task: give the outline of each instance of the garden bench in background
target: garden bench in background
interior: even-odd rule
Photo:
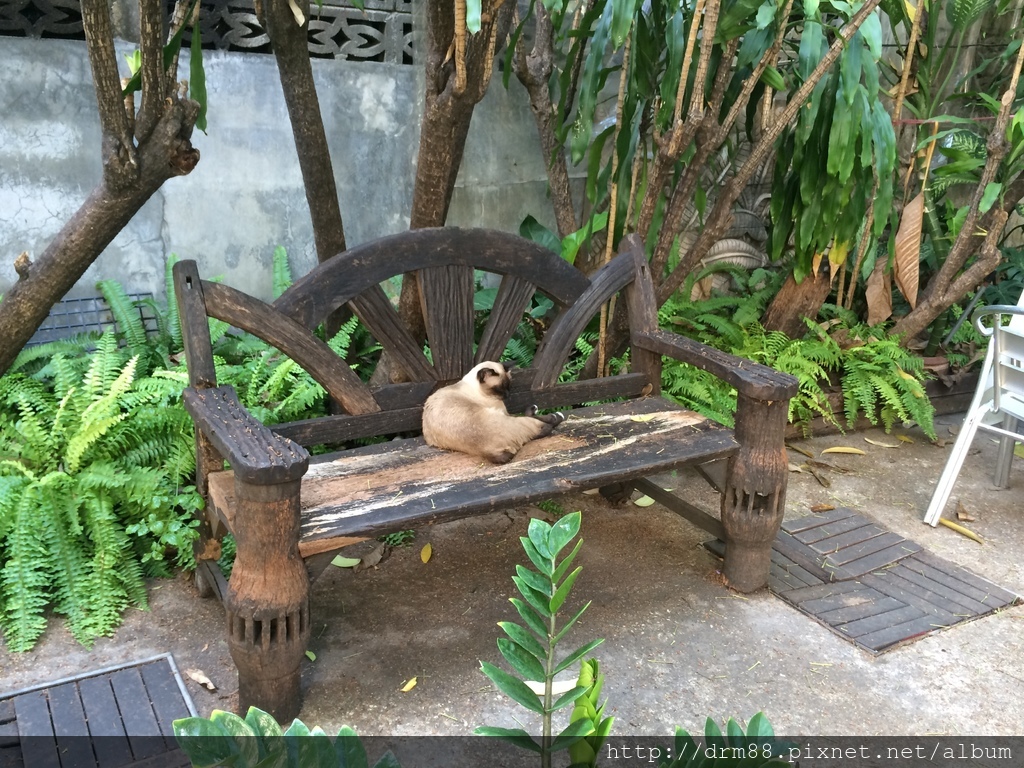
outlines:
[[[174,266],[175,289],[182,319],[190,381],[183,400],[197,427],[197,484],[207,501],[198,547],[199,579],[225,603],[230,650],[239,672],[239,710],[257,705],[285,721],[297,714],[300,702],[300,664],[310,636],[309,585],[341,547],[378,535],[538,501],[564,493],[599,488],[610,498],[636,487],[726,541],[725,575],[732,587],[748,593],[767,584],[772,543],[782,519],[788,471],[783,439],[789,400],[797,391],[797,379],[658,329],[656,301],[641,241],[626,237],[621,253],[589,279],[546,248],[516,236],[496,231],[445,229],[411,231],[355,247],[318,266],[269,305],[222,284],[201,280],[193,260]],[[440,451],[408,437],[311,458],[303,445],[350,443],[360,438],[418,433],[424,399],[438,387],[459,379],[478,362],[499,359],[537,291],[553,300],[558,311],[529,369],[514,371],[507,407],[514,414],[533,404],[545,409],[604,403],[575,409],[553,435],[530,443],[508,465],[490,465],[470,456]],[[339,405],[341,414],[266,428],[244,409],[231,386],[217,386],[207,316],[252,333],[285,353],[310,373]],[[561,384],[558,379],[578,337],[603,304],[621,291],[630,325],[630,373]],[[347,304],[406,375],[409,383],[370,388],[312,332],[332,313]],[[739,391],[734,431],[659,397],[662,355],[703,367]],[[653,474],[726,457],[720,521],[646,480]],[[430,354],[406,329],[380,285],[391,277],[416,271]],[[487,324],[477,339],[473,299],[477,269],[502,276]],[[219,538],[227,531],[234,535],[238,554],[228,583],[216,565]]]

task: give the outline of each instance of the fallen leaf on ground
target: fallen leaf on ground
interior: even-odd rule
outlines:
[[[938,522],[943,525],[980,544],[984,543],[980,536],[966,528],[944,518],[940,518]]]
[[[560,695],[569,691],[576,687],[578,681],[574,680],[563,680],[565,681],[552,680],[552,693],[555,695]],[[539,696],[543,696],[545,689],[545,682],[532,681],[526,680],[525,683],[531,690]]]
[[[854,447],[846,446],[838,446],[825,449],[821,452],[822,455],[827,454],[843,454],[866,455],[866,453],[862,450]]]
[[[812,475],[823,487],[828,488],[832,485],[828,477],[822,474],[808,463],[804,465]]]
[[[898,443],[896,444],[892,444],[874,440],[866,437],[863,439],[868,443],[877,446],[887,448],[895,449],[900,447]]]
[[[828,504],[815,504],[810,507],[810,511],[813,513],[821,513],[834,510],[836,508],[832,505]]]
[[[936,447],[943,448],[946,446],[948,441],[942,438],[937,438],[933,443]]]
[[[198,669],[186,669],[186,675],[196,683],[210,691],[216,691],[217,687],[204,672]]]
[[[361,560],[358,558],[350,558],[339,555],[332,559],[331,564],[337,567],[344,568],[351,568],[360,564]]]
[[[312,662],[316,660],[316,654],[313,652],[309,650],[308,649],[305,653],[306,657]]]
[[[900,441],[905,443],[912,444],[915,442],[912,438],[906,435],[897,435],[896,438]]]
[[[354,567],[354,571],[357,572],[371,568],[379,564],[384,557],[386,545],[380,542],[373,550],[363,557],[358,565]]]
[[[408,692],[412,690],[417,684],[417,677],[413,677],[401,688],[401,692]]]
[[[802,467],[790,462],[788,465],[789,471],[792,472],[806,473],[805,469]]]
[[[967,511],[961,502],[958,501],[956,513],[957,519],[963,522],[973,522],[977,519]]]
[[[430,559],[432,554],[432,545],[428,542],[421,550],[420,558],[423,563],[427,563]]]
[[[786,443],[786,447],[799,453],[809,458],[813,458],[814,456],[813,452],[809,450],[802,447]]]
[[[809,459],[806,463],[807,465],[822,469],[825,469],[842,474],[848,474],[855,473],[854,470],[839,466],[828,462],[813,459]]]
[[[655,503],[654,499],[646,495],[644,495],[634,500],[633,501],[634,505],[641,507],[647,507],[652,505]]]

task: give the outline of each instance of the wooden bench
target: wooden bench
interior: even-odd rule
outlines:
[[[257,705],[285,721],[296,715],[300,702],[300,664],[310,635],[309,585],[341,547],[384,533],[436,523],[598,487],[610,498],[637,488],[726,541],[725,575],[732,587],[747,593],[765,586],[769,575],[771,544],[782,521],[788,470],[783,438],[789,399],[798,391],[795,378],[658,329],[654,292],[642,246],[635,235],[625,239],[621,253],[589,279],[546,248],[501,231],[448,229],[412,231],[356,247],[322,263],[269,305],[222,284],[201,280],[194,261],[182,261],[174,266],[175,287],[183,328],[190,381],[183,400],[197,427],[197,484],[207,503],[197,550],[199,581],[225,603],[230,648],[239,673],[239,708]],[[459,379],[478,362],[499,359],[537,291],[553,300],[558,310],[529,369],[514,371],[508,408],[514,414],[532,404],[551,409],[612,400],[573,410],[553,435],[530,443],[507,465],[490,465],[470,456],[440,451],[408,437],[311,458],[303,446],[419,432],[423,401],[435,388]],[[338,403],[341,414],[266,428],[243,408],[231,386],[217,386],[207,317],[215,317],[265,340],[300,364]],[[559,377],[578,337],[605,302],[621,292],[628,310],[631,344],[629,374],[560,384]],[[371,389],[312,332],[330,314],[347,304],[405,373],[410,382]],[[738,390],[736,428],[730,430],[659,396],[662,355],[689,362],[722,378]],[[727,457],[720,520],[686,503],[645,479],[656,472]],[[416,271],[430,352],[407,331],[380,285],[390,277]],[[502,276],[487,325],[476,339],[475,269]],[[234,535],[238,552],[228,584],[215,565],[224,531]]]

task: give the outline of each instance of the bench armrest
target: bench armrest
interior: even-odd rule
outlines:
[[[214,388],[197,389],[187,388],[183,394],[183,403],[199,430],[205,435],[221,455],[229,461],[237,478],[254,485],[272,485],[300,479],[308,469],[309,454],[303,447],[274,433],[251,415],[240,402],[233,387],[222,386]]]
[[[726,353],[683,336],[662,330],[634,333],[632,342],[639,347],[695,366],[711,373],[734,387],[739,393],[756,400],[769,401],[788,400],[797,394],[799,383],[797,378],[764,365]]]

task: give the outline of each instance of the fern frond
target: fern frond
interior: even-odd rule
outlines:
[[[138,303],[130,298],[120,283],[113,280],[105,280],[97,282],[97,288],[101,293],[111,312],[120,334],[126,345],[133,355],[142,356],[147,362],[151,351],[143,322],[138,309]]]

